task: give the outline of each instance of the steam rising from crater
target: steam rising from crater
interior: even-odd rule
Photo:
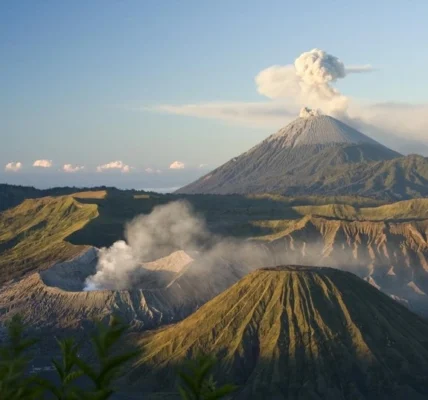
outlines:
[[[360,255],[356,260],[351,250],[338,256],[323,258],[325,243],[321,241],[304,242],[293,244],[293,251],[288,251],[281,242],[269,242],[246,240],[218,236],[209,232],[203,218],[194,212],[189,203],[182,200],[155,207],[150,214],[138,216],[125,226],[125,240],[116,241],[110,248],[104,248],[99,251],[96,273],[85,280],[84,290],[123,290],[143,287],[146,279],[150,282],[152,272],[150,266],[152,261],[171,255],[174,267],[186,267],[186,275],[198,279],[231,280],[231,275],[238,279],[253,270],[259,268],[282,264],[301,264],[320,266],[328,265],[341,268],[352,264],[354,272],[359,265],[366,270],[369,260]],[[184,250],[186,259],[189,263],[185,265],[171,254],[178,250]]]
[[[144,272],[143,264],[169,254],[179,249],[192,250],[198,250],[210,237],[203,220],[194,213],[189,204],[183,201],[179,201],[155,207],[149,215],[142,215],[137,217],[125,226],[125,241],[121,240],[114,243],[111,247],[100,249],[96,274],[86,279],[85,290],[113,289],[118,290],[130,288],[141,278]]]
[[[301,118],[307,118],[315,116],[321,116],[322,114],[323,113],[319,110],[314,110],[309,108],[309,107],[305,107],[301,109],[299,116]]]

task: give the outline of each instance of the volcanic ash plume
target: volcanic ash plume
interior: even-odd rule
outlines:
[[[284,65],[286,66],[275,65],[261,71],[255,78],[259,93],[273,99],[282,98],[289,98],[301,106],[309,106],[315,108],[322,108],[328,112],[332,112],[336,111],[343,112],[347,109],[348,103],[348,99],[332,86],[337,80],[345,78],[349,73],[356,73],[369,72],[373,69],[369,66],[353,66],[346,68],[343,62],[336,57],[320,49],[315,49],[303,53],[295,60],[294,65]]]
[[[300,112],[299,117],[302,118],[307,118],[315,116],[319,116],[323,114],[322,113],[320,110],[315,110],[311,109],[308,107],[303,107]]]

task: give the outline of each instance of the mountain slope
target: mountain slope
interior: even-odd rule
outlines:
[[[38,199],[26,199],[18,206],[0,213],[0,285],[8,280],[18,278],[34,270],[40,270],[62,260],[66,260],[82,252],[87,246],[74,246],[64,240],[69,235],[82,228],[91,220],[98,216],[97,206],[93,204],[82,204],[70,196],[62,196],[58,197],[46,197]]]
[[[288,195],[355,195],[368,196],[386,199],[405,199],[428,195],[428,159],[414,155],[405,157],[385,147],[345,124],[331,117],[325,116],[310,116],[305,118],[299,118],[245,153],[235,158],[192,183],[178,190],[177,193],[210,193],[221,194],[278,193]]]
[[[275,142],[275,145],[280,145],[284,147],[294,148],[304,146],[320,145],[343,144],[358,144],[365,143],[374,145],[379,147],[383,147],[379,143],[346,124],[332,117],[325,115],[321,115],[301,114],[301,117],[292,122],[288,125],[280,130],[275,134],[265,140],[269,143]],[[390,155],[396,152],[389,150]],[[385,147],[384,151],[389,151]]]
[[[241,389],[235,399],[400,399],[406,398],[421,399],[428,397],[428,389],[425,383],[428,372],[428,323],[352,274],[327,268],[295,267],[279,267],[254,272],[208,303],[190,317],[171,327],[147,335],[137,342],[145,352],[130,374],[130,382],[146,390],[164,391],[174,387],[174,368],[190,356],[200,351],[213,354],[221,361],[215,378],[221,382],[230,381],[240,385]]]

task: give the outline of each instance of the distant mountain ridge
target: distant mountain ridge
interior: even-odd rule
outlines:
[[[353,128],[330,116],[310,114],[295,120],[248,151],[233,159],[192,183],[180,189],[175,193],[188,194],[235,194],[276,193],[286,195],[357,195],[389,200],[409,199],[428,195],[428,159],[421,156],[412,155],[406,157],[386,147]]]

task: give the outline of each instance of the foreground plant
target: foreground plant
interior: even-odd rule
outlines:
[[[36,382],[34,378],[26,376],[26,372],[28,368],[31,358],[28,353],[31,346],[38,341],[34,339],[23,338],[24,327],[22,319],[16,314],[7,325],[8,338],[4,345],[0,346],[0,392],[1,398],[12,400],[23,400],[39,398],[42,394],[43,390]]]
[[[114,392],[114,381],[124,375],[123,366],[136,356],[140,352],[133,350],[117,354],[114,351],[115,346],[127,329],[127,326],[122,323],[118,318],[113,317],[109,325],[98,324],[96,332],[92,337],[92,341],[95,352],[97,358],[97,362],[95,367],[83,359],[79,354],[79,347],[72,338],[65,339],[59,342],[62,357],[60,361],[52,360],[55,369],[60,379],[60,385],[56,386],[49,381],[39,379],[40,384],[52,393],[58,400],[79,399],[101,400],[108,399]],[[75,381],[81,377],[87,377],[90,381],[93,388],[81,389],[75,385]]]
[[[218,387],[211,372],[216,364],[216,358],[206,355],[198,355],[194,361],[190,361],[186,364],[185,368],[178,372],[178,374],[181,379],[182,383],[179,387],[180,394],[183,400],[215,400],[220,399],[234,392],[237,388],[236,386],[228,384]]]

